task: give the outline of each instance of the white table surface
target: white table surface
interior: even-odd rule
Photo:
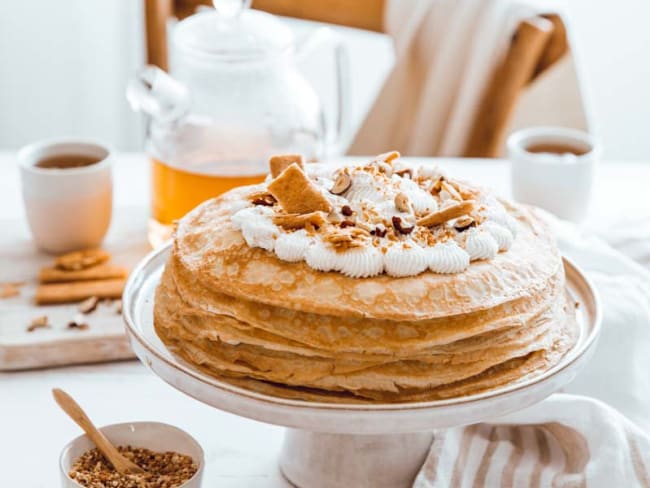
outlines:
[[[79,429],[59,411],[51,398],[50,388],[62,387],[75,397],[99,425],[134,420],[156,420],[177,425],[195,436],[206,451],[205,486],[225,488],[236,487],[289,487],[277,468],[276,461],[282,439],[283,429],[222,412],[195,401],[169,386],[136,361],[15,373],[0,373],[0,486],[20,488],[50,488],[58,486],[57,460],[62,446],[80,433]],[[597,227],[614,218],[638,211],[640,199],[648,201],[650,177],[650,163],[603,162],[600,166],[595,187],[594,200],[587,225]],[[144,240],[145,236],[143,207],[148,203],[148,165],[141,154],[118,154],[114,170],[116,212],[136,210],[135,216],[142,219]],[[506,197],[509,193],[508,162],[501,160],[440,160],[440,164],[454,174],[492,187]],[[0,241],[9,237],[2,234],[2,221],[20,219],[24,222],[18,174],[13,153],[0,153]],[[19,227],[25,245],[31,245],[27,227],[26,223]],[[3,256],[0,256],[0,283],[2,280]]]

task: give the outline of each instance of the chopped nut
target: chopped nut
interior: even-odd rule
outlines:
[[[287,213],[305,214],[317,211],[322,211],[329,213],[332,209],[331,204],[318,188],[311,182],[298,165],[294,163],[287,168],[267,186],[269,191]]]
[[[397,210],[401,212],[408,213],[412,212],[412,208],[409,197],[405,193],[401,192],[395,196],[394,201],[395,206]]]
[[[324,240],[330,243],[338,252],[349,248],[361,247],[368,238],[368,233],[361,229],[354,227],[348,227],[348,228],[337,230],[330,232],[324,236]]]
[[[392,223],[394,227],[399,233],[404,234],[409,234],[414,230],[414,226],[403,226],[401,218],[397,216],[393,216],[392,219]]]
[[[476,221],[472,217],[468,216],[463,216],[459,218],[454,222],[454,227],[457,231],[461,232],[466,230],[471,227],[476,226]]]
[[[78,309],[80,313],[87,314],[92,313],[97,307],[99,300],[97,296],[92,296],[82,302],[78,305]]]
[[[441,185],[441,189],[447,192],[453,199],[461,201],[463,198],[459,193],[454,186],[453,186],[447,181],[442,180]]]
[[[273,206],[278,201],[270,193],[266,192],[257,192],[252,194],[248,197],[253,205],[269,206]]]
[[[285,155],[275,155],[271,157],[269,161],[270,171],[273,178],[277,177],[283,171],[292,164],[297,164],[301,169],[304,168],[304,159],[302,155],[296,154],[287,154]]]
[[[55,267],[66,270],[74,270],[76,271],[94,266],[102,263],[110,259],[110,254],[100,249],[87,249],[89,250],[75,251],[57,257],[55,261]]]
[[[42,315],[44,316],[40,316],[33,319],[27,329],[28,332],[32,332],[40,328],[49,328],[50,326],[48,318],[46,315]]]
[[[445,180],[444,176],[440,176],[434,183],[431,188],[431,193],[435,195],[439,193],[442,189],[442,184]]]
[[[394,175],[395,174],[401,177],[405,177],[408,176],[408,178],[412,179],[413,174],[412,173],[412,169],[410,168],[405,168],[398,171],[394,171]]]
[[[83,487],[130,488],[144,487],[157,488],[176,488],[182,486],[196,474],[198,467],[190,456],[174,452],[155,452],[145,448],[139,448],[128,446],[118,446],[117,450],[125,457],[144,469],[144,473],[123,475],[118,473],[96,447],[84,453],[75,462],[67,475]]]
[[[89,328],[89,324],[85,321],[85,318],[80,314],[76,314],[72,320],[68,322],[67,327],[70,329],[74,329],[85,330]]]
[[[333,186],[330,191],[331,193],[336,195],[340,195],[346,192],[350,187],[352,183],[351,176],[344,171],[340,171],[335,181]]]
[[[450,206],[438,211],[429,214],[416,221],[419,226],[429,227],[442,224],[450,220],[469,214],[474,208],[475,202],[472,200],[467,200]]]
[[[354,227],[356,223],[350,220],[345,220],[340,223],[340,227],[343,228],[350,227]]]
[[[392,161],[397,159],[401,156],[399,152],[397,151],[391,151],[389,152],[383,153],[377,156],[376,160],[380,161],[384,161],[388,163],[392,162]]]
[[[305,214],[278,214],[273,217],[273,223],[279,226],[290,230],[304,228],[309,224],[318,228],[325,224],[326,220],[324,214],[321,212],[312,212]]]
[[[341,211],[342,215],[347,216],[351,216],[353,215],[353,211],[349,205],[343,205],[341,209]]]

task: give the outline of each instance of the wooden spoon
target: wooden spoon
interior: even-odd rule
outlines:
[[[132,474],[141,474],[146,472],[143,469],[123,456],[110,442],[101,431],[99,431],[76,401],[61,389],[55,388],[52,392],[55,400],[62,409],[73,421],[79,425],[116,470],[118,472],[123,475]]]

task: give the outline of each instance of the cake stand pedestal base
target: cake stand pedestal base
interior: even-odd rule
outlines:
[[[296,429],[287,429],[280,459],[281,469],[285,477],[294,485],[300,488],[338,488],[342,487],[369,488],[406,488],[411,486],[428,453],[433,437],[432,432],[380,435],[330,434]]]

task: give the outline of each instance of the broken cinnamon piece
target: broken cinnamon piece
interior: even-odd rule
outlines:
[[[268,190],[276,199],[287,213],[305,214],[318,211],[322,211],[328,213],[332,210],[331,204],[315,185],[308,178],[298,165],[294,163],[287,168],[268,185]]]
[[[96,309],[98,305],[99,301],[98,297],[92,296],[79,304],[78,307],[79,312],[86,314],[92,313]]]
[[[47,267],[40,270],[39,275],[39,281],[42,283],[51,283],[81,281],[98,280],[121,278],[125,278],[128,274],[127,268],[105,264],[101,264],[89,268],[77,270],[65,270]]]
[[[301,169],[304,168],[304,159],[302,155],[298,154],[287,154],[283,155],[275,155],[271,157],[269,161],[270,171],[273,178],[275,178],[279,175],[288,167],[292,164],[297,164]]]
[[[121,298],[122,293],[125,283],[125,279],[112,279],[104,280],[66,283],[44,284],[37,287],[35,300],[37,304],[54,304],[80,301],[96,295],[97,298]]]
[[[55,260],[55,267],[64,270],[72,270],[76,271],[92,267],[107,261],[111,258],[110,254],[100,249],[87,249],[89,250],[75,251],[59,256]]]
[[[467,200],[450,206],[438,211],[429,214],[417,220],[417,224],[425,227],[429,227],[442,224],[450,220],[469,214],[474,208],[475,202],[472,200]]]
[[[33,319],[27,329],[28,332],[32,332],[37,329],[42,328],[48,328],[50,327],[48,317],[45,315],[41,316],[40,316]]]
[[[299,229],[303,228],[308,224],[317,227],[321,227],[326,221],[323,212],[312,212],[307,214],[281,214],[273,216],[273,223],[288,230]]]

